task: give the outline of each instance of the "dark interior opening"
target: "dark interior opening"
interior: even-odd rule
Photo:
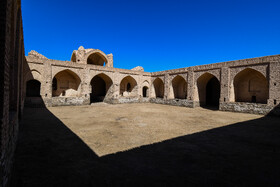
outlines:
[[[147,97],[147,92],[148,88],[146,86],[142,88],[144,89],[142,90],[143,92],[143,97]]]
[[[217,78],[216,77],[212,77],[214,78],[211,78],[208,82],[206,86],[206,105],[209,106],[213,106],[217,107],[219,106],[220,92],[220,84]]]
[[[131,84],[129,83],[127,83],[127,92],[131,92]]]
[[[26,84],[26,97],[40,97],[40,91],[41,83],[39,81],[35,80],[29,80]]]
[[[106,94],[106,82],[99,76],[97,76],[93,78],[91,82],[92,89],[91,98],[90,96],[91,103],[94,102],[103,102],[104,99]]]
[[[252,96],[251,102],[256,103],[257,99],[256,101],[256,96]]]

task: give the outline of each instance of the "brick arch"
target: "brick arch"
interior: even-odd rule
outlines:
[[[220,97],[221,85],[219,79],[213,74],[206,72],[205,72],[197,78],[196,83],[194,95],[194,101],[198,101],[200,106],[211,105],[213,105],[218,106]]]
[[[33,69],[31,70],[25,74],[24,78],[24,82],[26,82],[30,80],[35,79],[42,83],[43,79],[42,78],[42,74],[38,71],[39,70]]]
[[[84,58],[87,64],[91,64],[88,62],[91,60],[90,57],[96,56],[96,58],[99,57],[98,59],[102,59],[104,61],[105,65],[105,67],[108,63],[108,59],[106,54],[100,50],[95,49],[91,49],[93,50],[88,51],[85,56],[85,58]],[[97,64],[94,64],[94,61],[93,64],[94,65],[99,65],[103,66],[103,63],[102,65],[97,62]]]
[[[158,98],[163,98],[164,96],[164,82],[161,78],[157,77],[157,78],[153,80],[152,87],[152,89],[153,97]]]
[[[261,103],[266,104],[269,96],[269,90],[268,81],[264,74],[250,67],[251,68],[246,68],[236,74],[232,82],[231,81],[230,97],[230,101],[233,102],[246,102]]]
[[[58,67],[60,68],[54,68],[52,71],[52,79],[59,73],[63,71],[67,71],[74,74],[75,75],[82,81],[83,79],[82,73],[80,72],[75,68],[70,68],[72,69],[68,68],[64,68]]]
[[[150,97],[150,84],[148,80],[144,80],[142,83],[141,88],[142,88],[141,95],[144,97]]]
[[[54,97],[61,96],[76,97],[80,95],[81,89],[81,80],[79,76],[74,72],[68,69],[67,69],[60,71],[55,74],[52,80],[52,96]]]
[[[137,96],[138,92],[138,84],[136,80],[132,76],[128,75],[128,76],[123,77],[121,81],[120,82],[120,95],[123,96],[133,96],[133,97]]]
[[[184,77],[180,75],[176,75],[170,82],[169,91],[169,98],[172,99],[176,98],[177,99],[186,99],[187,97],[187,82],[185,78]]]
[[[93,76],[90,82],[91,87],[91,91],[90,98],[92,104],[94,102],[105,101],[111,97],[112,97],[113,93],[113,82],[111,78],[107,75],[104,73],[100,73],[94,76]]]

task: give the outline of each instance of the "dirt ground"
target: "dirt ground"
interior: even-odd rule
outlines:
[[[127,104],[111,105],[103,103],[99,103],[89,106],[54,107],[39,109],[25,108],[20,130],[19,142],[16,154],[13,182],[13,186],[183,186],[187,185],[196,186],[223,185],[227,186],[270,185],[280,185],[279,175],[280,171],[280,119],[275,117],[268,117],[257,115],[225,112],[199,108],[190,108],[153,104]]]

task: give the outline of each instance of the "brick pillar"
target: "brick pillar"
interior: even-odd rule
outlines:
[[[44,73],[43,75],[44,79],[42,80],[41,87],[41,94],[42,98],[51,98],[52,96],[52,68],[50,63],[44,63]]]
[[[268,105],[273,106],[279,105],[280,103],[280,94],[279,96],[280,88],[280,58],[278,62],[271,62],[269,65],[269,75],[268,79],[269,83],[269,94]]]
[[[221,88],[220,99],[220,103],[225,102],[229,102],[229,83],[230,85],[229,80],[229,71],[228,67],[225,67],[221,68],[221,75],[220,80]]]
[[[165,101],[168,97],[169,91],[169,74],[166,73],[164,76],[164,99]]]
[[[187,99],[193,102],[194,100],[194,90],[195,86],[194,79],[194,72],[192,68],[189,68],[188,72],[187,81]],[[194,108],[194,105],[193,106]]]

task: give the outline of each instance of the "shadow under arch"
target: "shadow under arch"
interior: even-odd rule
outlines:
[[[175,99],[186,99],[187,97],[187,83],[186,81],[182,76],[178,75],[175,77],[174,77],[171,83],[172,84],[173,94]]]
[[[67,96],[65,97],[79,96],[80,93],[79,92],[81,84],[81,80],[79,76],[74,72],[68,69],[58,72],[53,78],[52,83],[52,97]]]
[[[163,79],[157,78],[153,81],[153,86],[155,94],[155,97],[158,98],[163,98],[164,96],[164,84],[162,80]]]
[[[26,97],[39,97],[42,95],[40,94],[41,88],[41,82],[39,80],[33,79],[31,79],[27,81],[26,84]]]
[[[91,85],[91,91],[92,89],[90,96],[90,101],[91,103],[96,102],[101,102],[105,100],[109,93],[107,93],[111,91],[109,90],[112,89],[113,82],[111,78],[105,74],[103,73],[99,73],[101,74],[96,75],[92,78],[90,83]]]
[[[123,78],[120,83],[120,95],[123,96],[137,96],[137,91],[138,91],[137,87],[137,83],[135,79],[131,76],[127,76]]]
[[[213,74],[207,73],[202,74],[197,80],[197,88],[199,99],[200,106],[203,107],[213,109],[219,109],[220,91],[221,88],[219,80]]]
[[[233,83],[233,85],[234,93],[231,89],[231,94],[234,94],[234,97],[232,96],[233,97],[235,102],[244,102],[261,103],[266,104],[269,97],[269,92],[268,81],[264,75],[258,71],[250,68],[246,68],[238,73],[234,78]]]

